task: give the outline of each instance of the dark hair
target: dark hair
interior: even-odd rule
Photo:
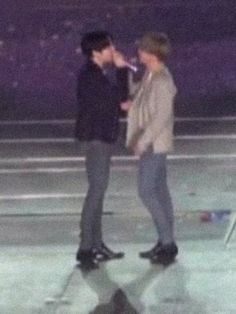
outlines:
[[[110,46],[112,41],[112,37],[108,32],[104,31],[93,31],[95,32],[91,32],[87,33],[82,37],[81,44],[82,53],[89,58],[93,57],[92,56],[93,51],[97,51],[100,52],[104,49]]]

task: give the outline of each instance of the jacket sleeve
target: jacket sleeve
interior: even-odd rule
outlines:
[[[117,90],[119,101],[119,103],[123,102],[127,100],[128,100],[129,96],[129,91],[128,76],[128,72],[127,68],[120,68],[122,69],[117,69],[116,74],[117,86]]]
[[[134,81],[133,76],[133,75],[134,74],[130,73],[129,72],[128,79],[129,95],[131,99],[135,99],[134,98],[137,92],[140,88],[141,84],[141,80],[137,81]]]
[[[119,105],[122,102],[127,100],[128,96],[128,75],[126,69],[118,69],[116,75],[116,85],[112,85],[108,80],[97,73],[90,73],[80,77],[78,81],[77,93],[77,97],[80,107],[86,108],[92,111],[96,111],[101,112],[109,110],[110,105],[111,103]]]
[[[153,85],[149,101],[150,102],[149,106],[151,109],[151,118],[144,130],[139,140],[139,144],[144,151],[162,132],[166,125],[173,116],[173,102],[176,92],[175,87],[173,83],[167,80],[157,80]]]

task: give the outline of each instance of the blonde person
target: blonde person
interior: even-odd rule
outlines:
[[[156,228],[157,234],[157,242],[153,248],[147,251],[139,253],[141,258],[149,258],[152,263],[169,264],[175,261],[178,250],[175,240],[174,233],[174,220],[173,207],[167,181],[166,164],[167,154],[173,149],[173,136],[174,114],[173,105],[176,92],[176,88],[172,76],[165,63],[170,51],[170,44],[167,36],[161,33],[148,33],[141,38],[138,43],[138,53],[140,62],[145,66],[145,73],[141,83],[134,97],[132,105],[124,104],[123,109],[127,111],[129,106],[128,120],[127,139],[126,145],[139,157],[138,189],[139,195],[143,203],[150,213]]]

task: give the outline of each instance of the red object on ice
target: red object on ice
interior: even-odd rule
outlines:
[[[200,215],[200,220],[203,222],[210,222],[211,220],[211,213],[209,212],[202,212]]]

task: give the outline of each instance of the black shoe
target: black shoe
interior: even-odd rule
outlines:
[[[124,253],[122,252],[114,252],[110,249],[104,244],[102,244],[101,248],[94,249],[94,251],[93,251],[95,255],[97,260],[100,261],[106,261],[114,259],[120,259],[124,257]]]
[[[141,258],[149,259],[153,257],[158,251],[162,246],[162,244],[159,240],[158,242],[151,250],[140,252],[139,255]]]
[[[78,264],[77,266],[81,268],[81,269],[90,270],[97,269],[99,268],[99,264],[93,251],[91,250],[85,251],[87,250],[78,250],[76,257]]]
[[[152,264],[161,264],[165,266],[167,266],[175,262],[176,257],[178,253],[178,248],[175,243],[170,243],[172,244],[163,245],[157,252],[150,260]]]

